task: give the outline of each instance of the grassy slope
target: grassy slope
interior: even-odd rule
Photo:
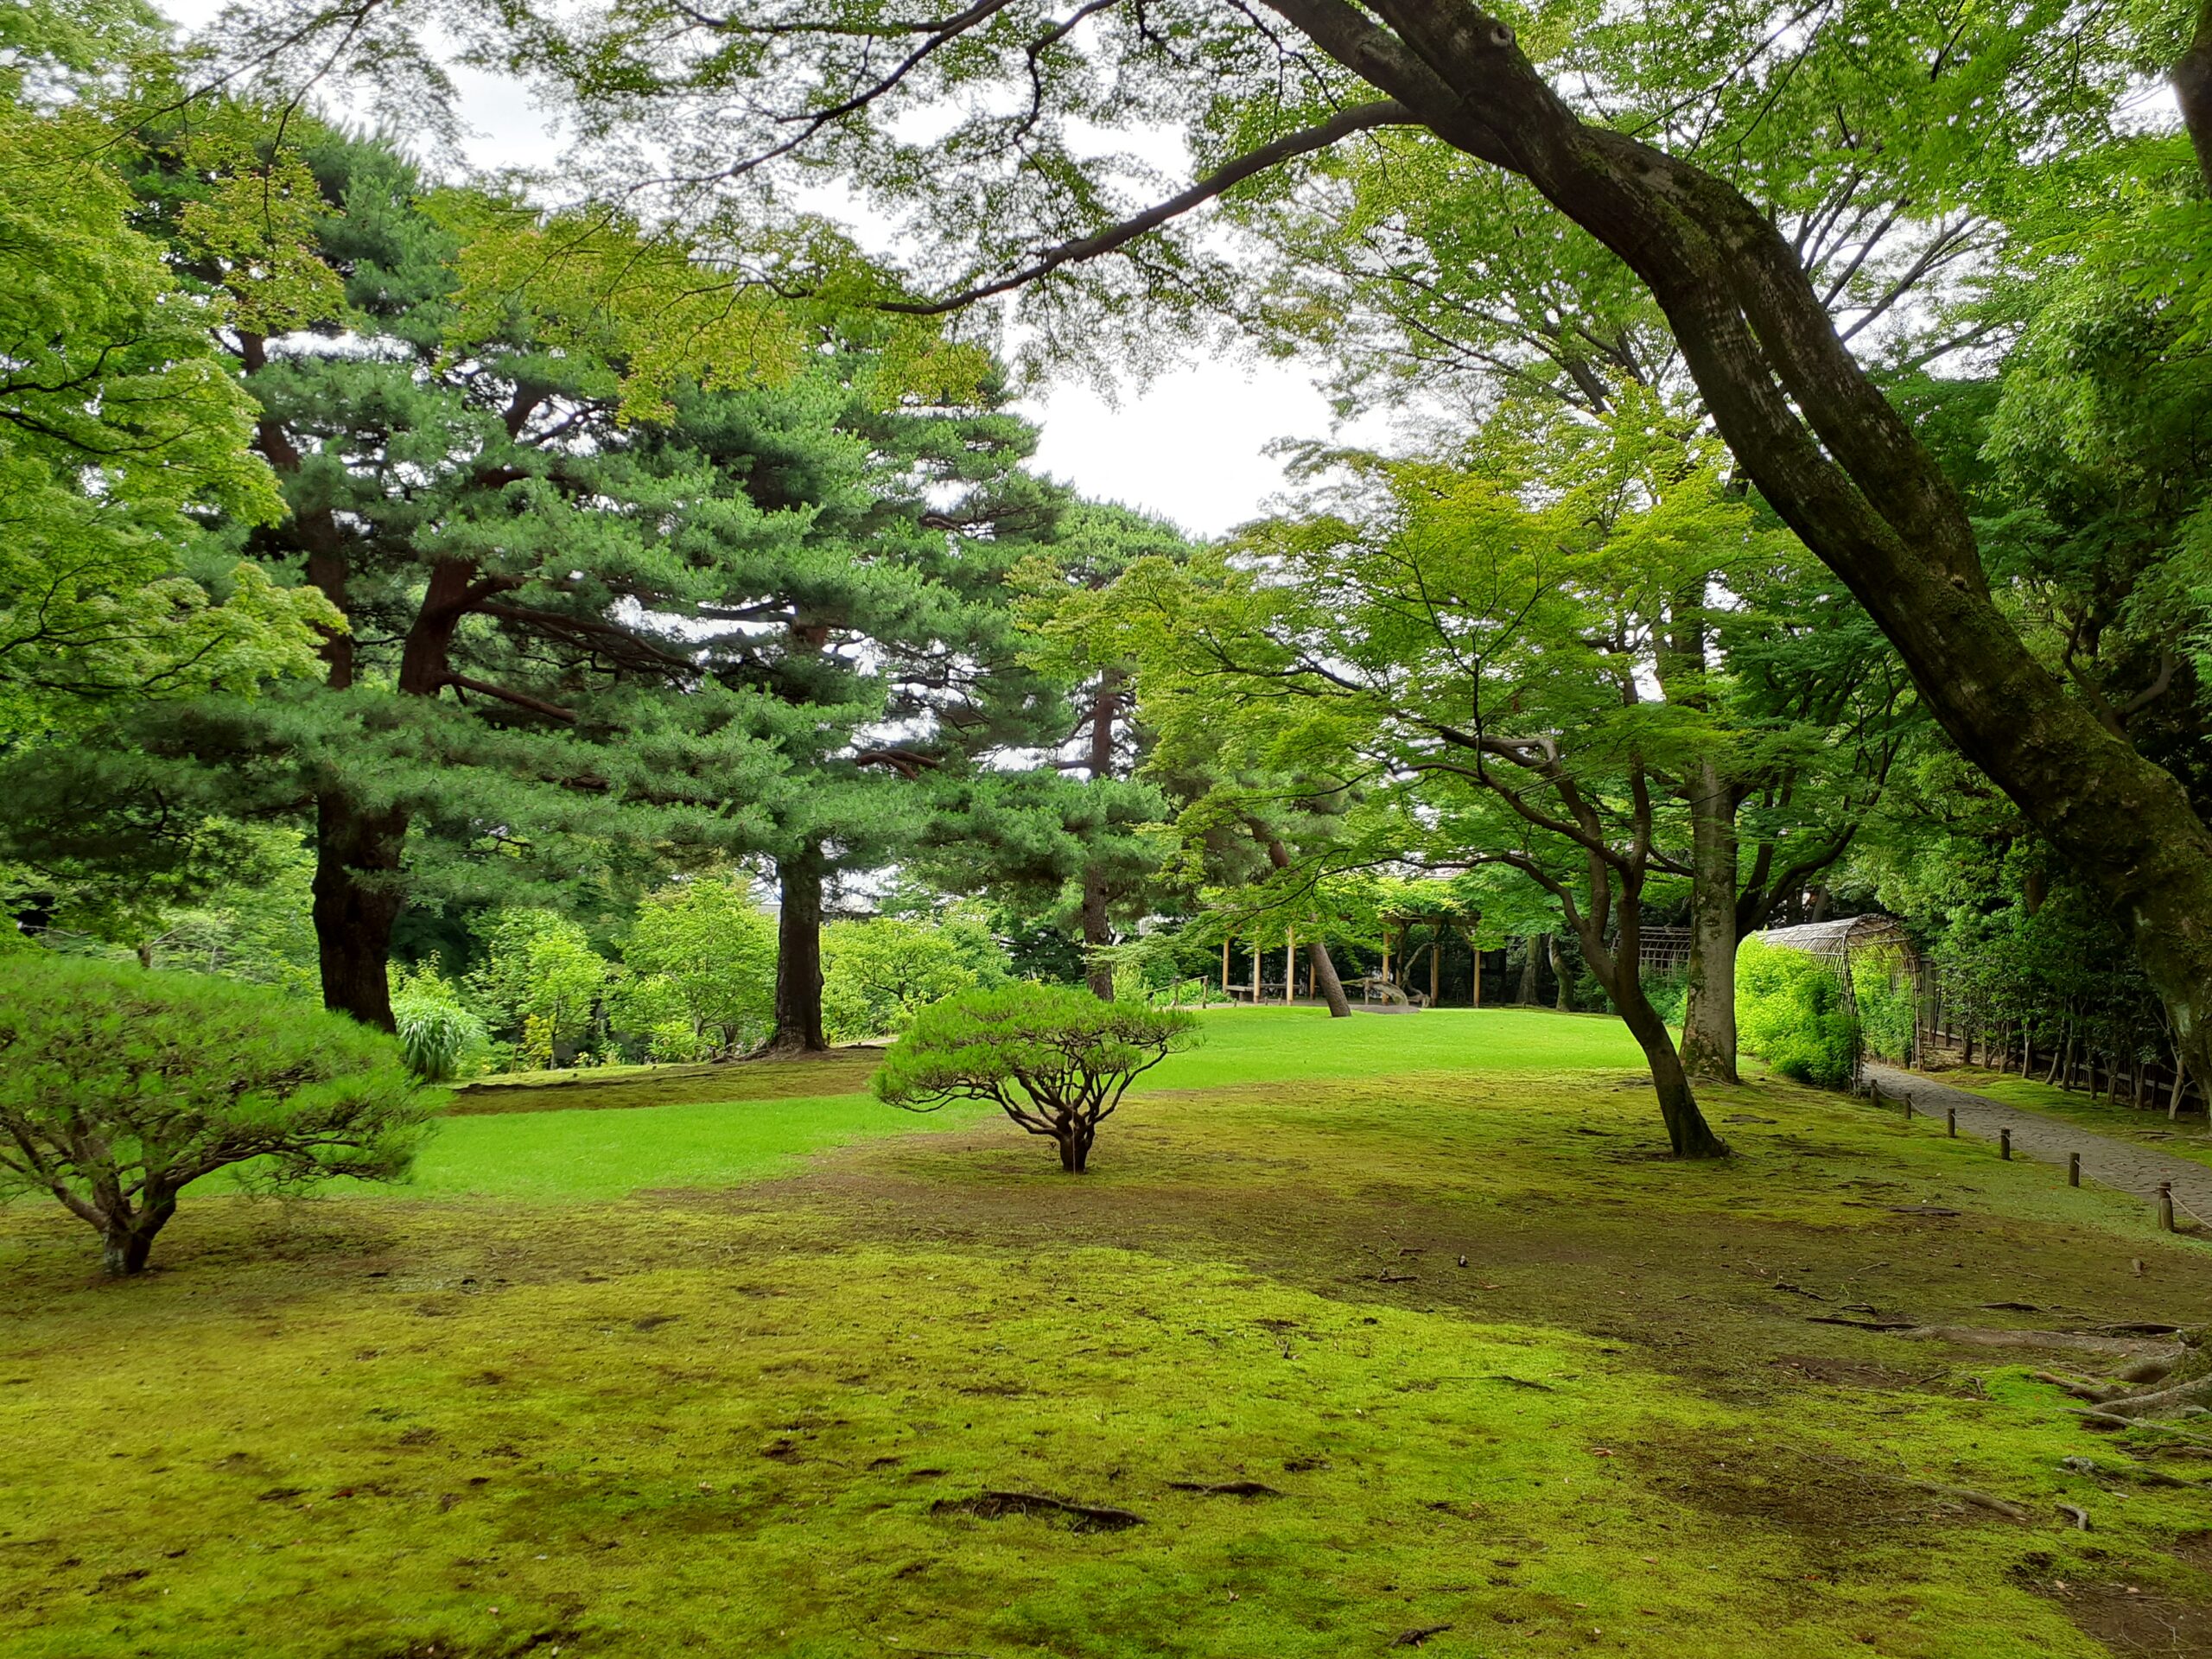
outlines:
[[[2212,1298],[2212,1250],[2152,1234],[2133,1206],[1786,1084],[1715,1093],[1742,1156],[1715,1168],[1655,1160],[1656,1112],[1613,1027],[1502,1011],[1328,1023],[1309,1014],[1210,1015],[1208,1051],[1178,1061],[1103,1135],[1095,1174],[1076,1182],[1003,1122],[859,1141],[785,1179],[749,1179],[824,1141],[876,1128],[851,1097],[504,1115],[452,1122],[426,1169],[429,1201],[372,1195],[287,1207],[213,1198],[189,1205],[146,1282],[95,1283],[88,1233],[42,1207],[0,1211],[0,1652],[26,1659],[171,1656],[724,1654],[1341,1655],[1438,1624],[1426,1653],[1996,1659],[2104,1652],[2069,1619],[2190,1618],[2212,1580],[2166,1552],[2207,1520],[2202,1494],[2066,1473],[2062,1456],[2123,1461],[2011,1359],[1805,1322],[1855,1303],[1927,1319],[2003,1323],[1983,1302],[2032,1300],[2051,1322],[2169,1316]],[[1134,1509],[1145,1525],[1090,1534],[1034,1515],[983,1519],[950,1507],[987,1489],[1045,1491]],[[1910,1481],[1991,1490],[2030,1506],[2025,1524],[1961,1509]],[[1242,1478],[1281,1494],[1236,1497],[1177,1488]],[[2060,1526],[2059,1499],[2090,1508],[2097,1533]],[[1955,1219],[1896,1212],[1931,1198],[1967,1212]]]
[[[2155,1110],[2110,1105],[2102,1098],[1979,1067],[1952,1067],[1938,1074],[1942,1082],[1989,1096],[2005,1103],[2062,1118],[2083,1128],[2212,1165],[2212,1132],[2196,1112],[2177,1122],[2167,1120],[2162,1108]]]

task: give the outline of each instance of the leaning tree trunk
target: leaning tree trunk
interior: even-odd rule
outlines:
[[[809,845],[778,863],[779,900],[774,1031],[762,1051],[765,1054],[797,1055],[828,1052],[823,1022],[823,976],[821,950],[823,861],[818,847]]]
[[[1993,596],[1963,500],[1936,461],[1846,346],[1796,251],[1771,218],[1728,181],[1618,130],[1586,124],[1536,72],[1505,22],[1456,0],[1371,0],[1371,12],[1325,0],[1264,0],[1344,66],[1396,98],[1405,115],[1459,149],[1520,175],[1633,270],[1660,305],[1720,435],[1776,512],[1851,590],[1893,644],[1942,729],[2127,924],[2139,958],[2182,1039],[2190,1071],[2212,1094],[2212,836],[2177,779],[2140,755],[2037,661]],[[2212,19],[2200,5],[2197,32],[2177,71],[2177,87],[2199,156],[2212,156]]]
[[[1729,1156],[1730,1149],[1705,1120],[1669,1031],[1643,988],[1639,971],[1640,942],[1636,918],[1641,900],[1640,887],[1623,895],[1618,906],[1619,934],[1609,948],[1598,925],[1587,917],[1572,917],[1583,957],[1644,1054],[1671,1147],[1676,1157],[1700,1159]]]
[[[1691,939],[1687,972],[1688,990],[1680,1061],[1688,1077],[1703,1082],[1738,1083],[1734,975],[1737,952],[1738,850],[1735,791],[1709,760],[1697,763],[1688,791],[1692,825]]]
[[[1327,1005],[1332,1018],[1349,1018],[1353,1011],[1325,944],[1316,939],[1308,941],[1306,947],[1309,965],[1314,983]]]
[[[1693,1085],[1664,1021],[1644,993],[1631,964],[1620,976],[1618,988],[1609,988],[1620,1015],[1645,1056],[1672,1150],[1677,1157],[1699,1159],[1727,1156],[1730,1148],[1711,1128],[1696,1102]]]
[[[366,812],[341,793],[332,791],[317,798],[316,867],[312,884],[312,920],[317,938],[324,1006],[385,1031],[395,1029],[386,966],[393,929],[404,902],[398,875],[409,818],[402,808]]]

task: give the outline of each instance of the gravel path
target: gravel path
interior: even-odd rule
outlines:
[[[2002,1129],[2010,1128],[2014,1155],[2063,1166],[2070,1154],[2080,1153],[2084,1179],[2153,1200],[2161,1182],[2171,1182],[2180,1223],[2186,1226],[2190,1212],[2212,1226],[2212,1166],[2087,1130],[2068,1122],[1885,1065],[1868,1065],[1866,1073],[1887,1097],[1908,1096],[1916,1114],[1942,1121],[1947,1109],[1956,1109],[1960,1131],[1993,1143]]]

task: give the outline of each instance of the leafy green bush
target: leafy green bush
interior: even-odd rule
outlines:
[[[438,1096],[419,1087],[393,1038],[264,988],[222,979],[31,952],[0,957],[0,1193],[44,1190],[102,1235],[106,1270],[118,1275],[139,1273],[184,1187],[211,1172],[234,1165],[256,1186],[291,1190],[335,1176],[390,1180],[406,1173]]]
[[[1844,1004],[1840,983],[1827,965],[1808,953],[1768,944],[1753,936],[1738,949],[1736,979],[1738,1040],[1743,1048],[1765,1059],[1778,1073],[1800,1080],[1829,1087],[1847,1086],[1853,1076],[1859,1035],[1857,1023]]]
[[[964,991],[1001,984],[1006,979],[1005,957],[985,927],[973,918],[957,915],[937,924],[891,918],[832,924],[823,933],[824,1031],[831,1041],[843,1042],[897,1033],[906,1029],[921,1009]]]
[[[998,989],[968,992],[921,1010],[890,1051],[874,1083],[879,1098],[910,1110],[933,1110],[957,1098],[991,1101],[1028,1133],[1052,1139],[1059,1147],[1064,1171],[1083,1173],[1098,1123],[1115,1111],[1132,1081],[1172,1052],[1194,1044],[1198,1020],[1189,1013],[1139,1004],[1104,1003],[1082,991],[1020,982]]]
[[[391,999],[397,1034],[409,1064],[427,1083],[449,1082],[469,1074],[489,1052],[489,1036],[483,1020],[462,1004],[458,989],[426,964],[401,976]]]

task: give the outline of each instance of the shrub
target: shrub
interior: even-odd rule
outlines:
[[[461,1004],[457,988],[425,965],[402,977],[391,999],[397,1034],[409,1065],[428,1083],[449,1082],[466,1074],[480,1064],[489,1048],[488,1033],[482,1020]]]
[[[254,1185],[293,1190],[333,1176],[392,1179],[406,1172],[437,1096],[419,1088],[393,1038],[262,988],[227,980],[37,953],[13,954],[0,961],[0,1192],[44,1190],[102,1235],[106,1270],[118,1275],[139,1273],[184,1187],[215,1170],[239,1165]]]
[[[1778,1072],[1798,1080],[1831,1087],[1847,1086],[1853,1077],[1859,1040],[1858,1024],[1844,1004],[1840,982],[1828,965],[1806,952],[1768,944],[1755,937],[1744,941],[1738,956],[1736,982],[1738,1039],[1743,1048],[1763,1058]]]
[[[960,1097],[991,1101],[1030,1134],[1052,1138],[1059,1147],[1064,1171],[1083,1173],[1098,1123],[1113,1113],[1135,1077],[1196,1040],[1197,1018],[1188,1013],[1141,1005],[1103,1002],[1085,992],[1024,983],[958,995],[921,1011],[891,1049],[874,1083],[879,1098],[907,1109],[932,1110]]]

